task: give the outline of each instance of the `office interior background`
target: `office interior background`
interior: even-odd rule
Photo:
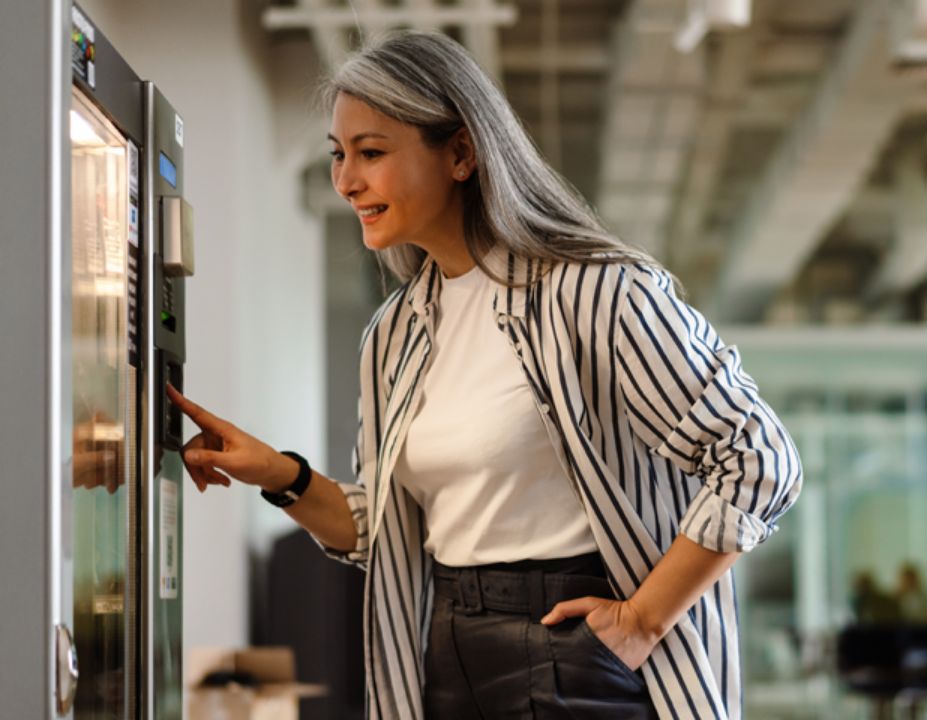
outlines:
[[[313,103],[316,83],[365,37],[395,27],[440,28],[464,43],[499,82],[546,157],[595,205],[612,231],[654,253],[682,280],[690,299],[743,354],[745,367],[796,439],[805,465],[805,489],[776,536],[738,564],[747,718],[863,718],[875,712],[870,698],[850,691],[837,670],[839,632],[858,621],[927,622],[927,245],[927,1],[915,0],[762,0],[687,2],[683,0],[352,0],[196,0],[84,0],[82,6],[139,74],[156,81],[184,116],[187,136],[186,194],[196,209],[197,281],[189,286],[186,389],[191,398],[275,446],[300,451],[329,476],[348,480],[356,420],[356,350],[362,328],[384,295],[376,264],[362,245],[356,219],[328,182],[327,119]],[[247,487],[211,488],[201,496],[190,481],[185,486],[184,646],[243,646],[261,638],[269,558],[294,525]],[[294,565],[285,573],[320,596],[341,597],[341,575],[314,584],[308,569]],[[337,627],[310,642],[337,643]],[[905,712],[904,697],[882,712]]]

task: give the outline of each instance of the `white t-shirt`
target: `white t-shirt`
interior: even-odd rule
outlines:
[[[442,280],[432,362],[424,381],[423,396],[395,466],[395,477],[424,509],[426,528],[425,548],[446,566],[462,566],[573,556],[597,550],[585,512],[559,461],[530,387],[506,336],[496,327],[492,303],[495,286],[477,266],[463,276]]]

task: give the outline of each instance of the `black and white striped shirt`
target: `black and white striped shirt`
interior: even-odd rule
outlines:
[[[523,288],[497,287],[493,309],[535,395],[553,437],[561,439],[566,472],[577,488],[617,598],[630,597],[680,532],[713,551],[748,551],[774,533],[776,520],[796,499],[801,483],[801,465],[791,438],[742,369],[737,349],[725,346],[703,316],[676,297],[669,274],[643,265],[562,263]],[[391,295],[372,318],[361,343],[360,427],[354,462],[358,484],[341,484],[354,514],[359,540],[354,552],[330,555],[366,567],[365,646],[369,717],[423,719],[423,658],[431,610],[431,557],[423,550],[424,522],[419,507],[391,474],[420,397],[435,330],[435,305],[440,293],[440,269],[430,257],[415,278]],[[703,596],[658,645],[642,669],[660,718],[741,718],[741,674],[733,577],[729,571]],[[504,265],[517,284],[532,277],[532,263],[509,256]]]

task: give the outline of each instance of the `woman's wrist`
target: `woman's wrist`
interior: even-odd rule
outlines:
[[[652,645],[656,645],[669,631],[674,623],[672,619],[667,617],[652,607],[648,608],[642,607],[640,600],[635,594],[625,602],[627,613],[635,626],[639,637]]]
[[[260,487],[270,493],[278,494],[284,491],[291,486],[296,479],[299,473],[300,467],[298,462],[292,458],[279,452],[274,452],[270,462],[269,471],[265,480],[260,483]]]

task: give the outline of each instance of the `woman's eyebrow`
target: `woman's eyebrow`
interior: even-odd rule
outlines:
[[[362,140],[371,138],[388,139],[387,135],[373,132],[362,132],[352,137],[350,141],[351,144],[356,144]],[[341,144],[339,140],[335,136],[328,132],[327,138],[332,141]]]

